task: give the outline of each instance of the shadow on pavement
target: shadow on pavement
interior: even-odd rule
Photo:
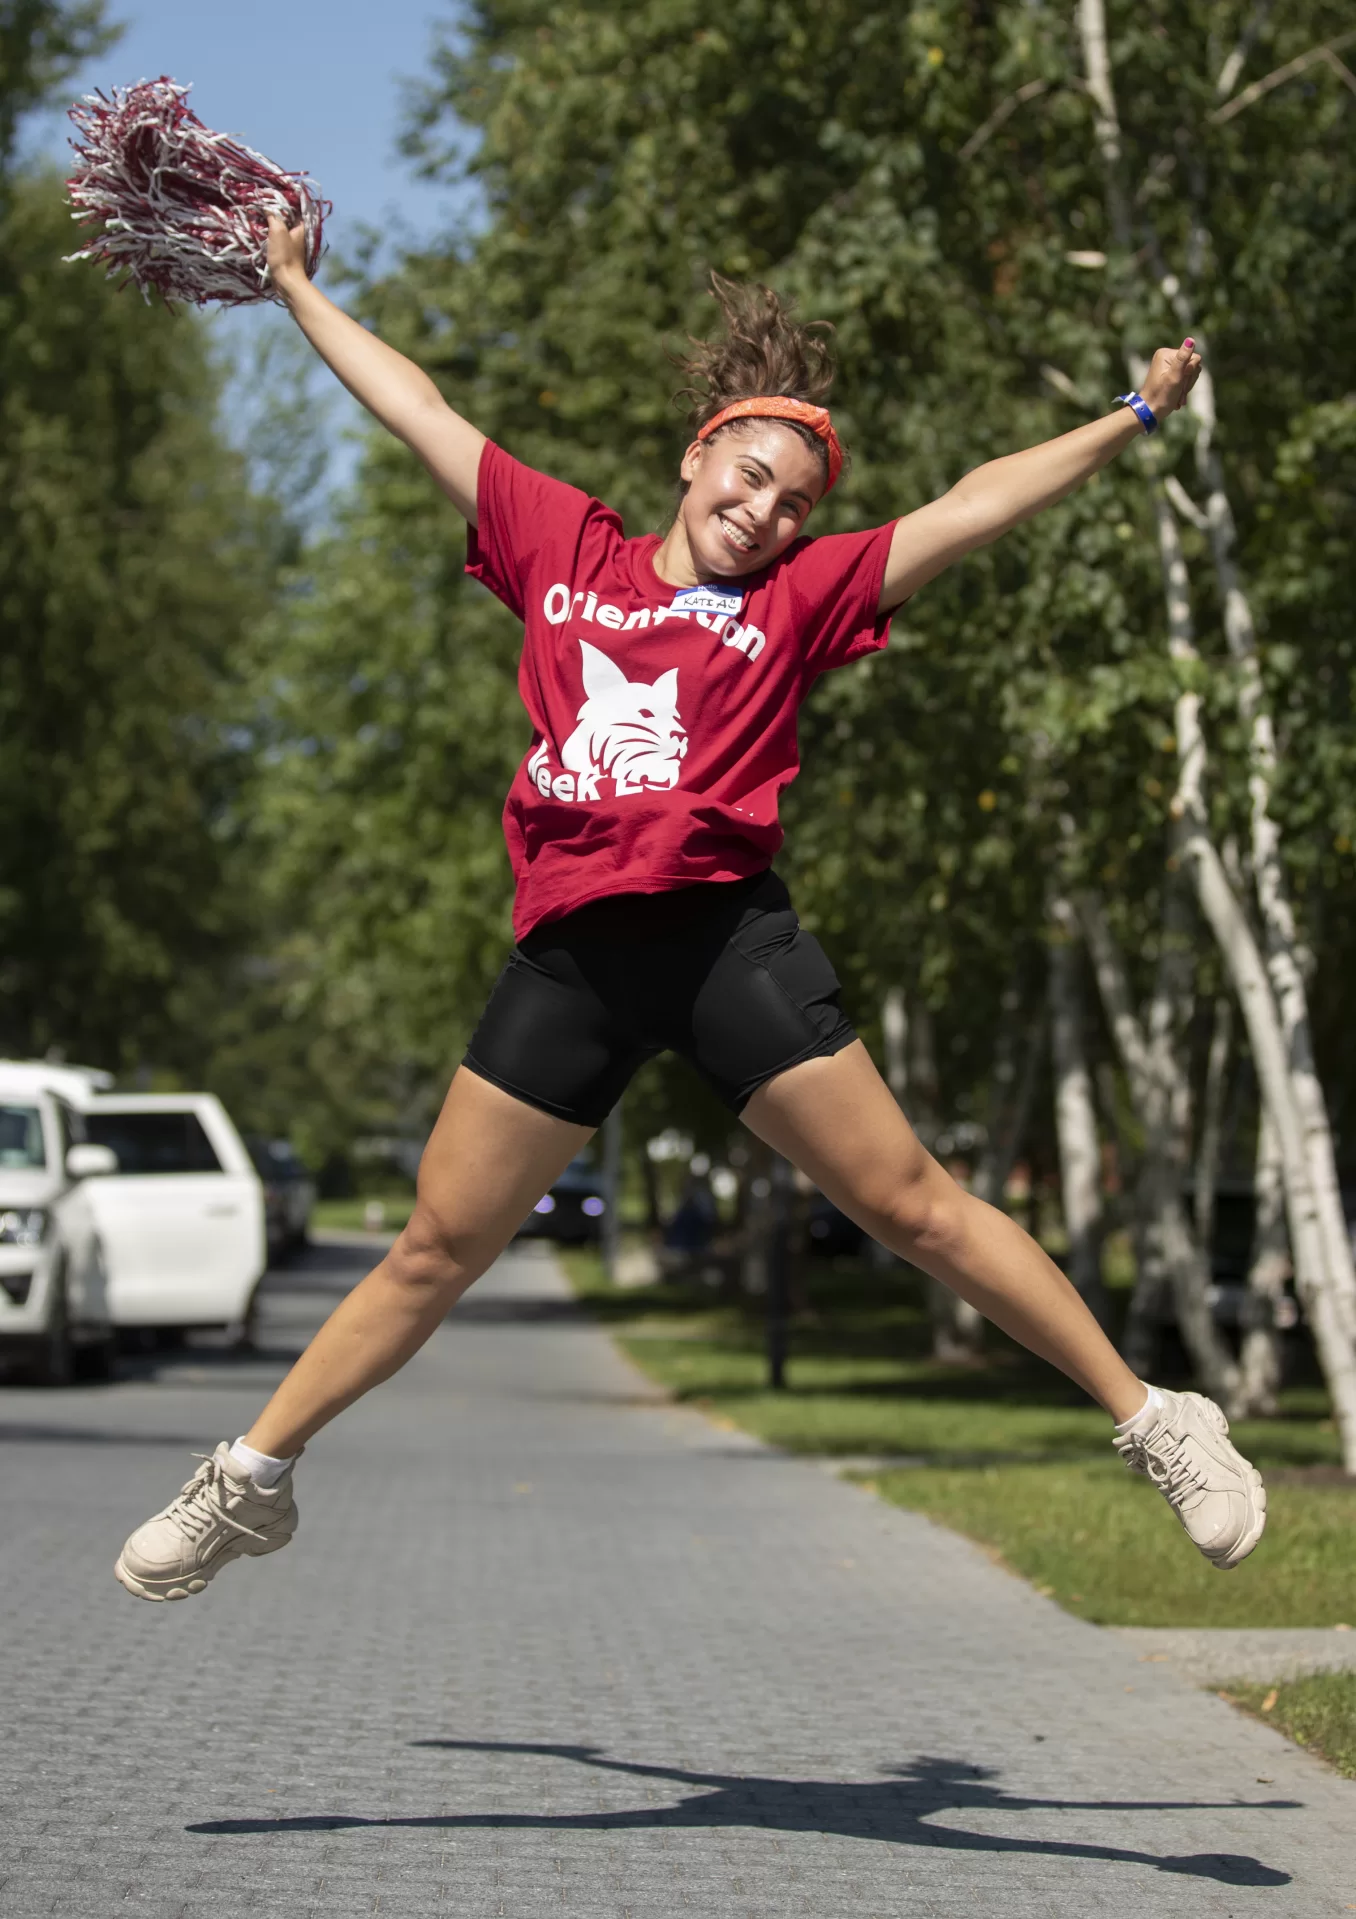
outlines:
[[[583,1746],[435,1739],[414,1742],[418,1747],[458,1752],[515,1754],[563,1759],[640,1779],[657,1779],[704,1789],[674,1806],[569,1814],[498,1813],[409,1816],[314,1815],[288,1818],[220,1819],[187,1826],[190,1833],[218,1836],[339,1831],[358,1828],[477,1829],[536,1829],[612,1831],[750,1827],[792,1833],[806,1832],[952,1850],[1132,1863],[1236,1886],[1282,1886],[1292,1876],[1244,1854],[1165,1855],[1087,1843],[999,1837],[924,1822],[943,1811],[1103,1811],[1119,1814],[1162,1811],[1296,1809],[1302,1802],[1290,1800],[1201,1802],[1032,1799],[983,1782],[995,1778],[994,1770],[950,1759],[923,1757],[889,1771],[895,1776],[884,1782],[797,1780],[712,1774],[611,1759],[598,1749]]]

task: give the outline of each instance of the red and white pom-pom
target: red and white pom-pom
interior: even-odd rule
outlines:
[[[96,91],[68,111],[82,139],[71,141],[79,165],[67,184],[77,221],[97,229],[86,246],[68,258],[104,263],[110,276],[124,271],[148,297],[155,291],[167,300],[233,305],[279,299],[269,281],[266,259],[268,213],[306,227],[306,271],[313,277],[323,251],[323,219],[332,209],[305,175],[289,173],[243,144],[208,129],[185,102],[190,89],[165,78],[113,90],[111,100]]]

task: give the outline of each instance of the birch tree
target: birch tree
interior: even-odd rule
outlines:
[[[882,1013],[887,1081],[923,1145],[930,1151],[935,1147],[940,1129],[939,1082],[931,1016],[926,1006],[918,1003],[911,1014],[902,987],[894,986],[886,995]],[[945,1285],[929,1277],[925,1281],[934,1356],[941,1364],[972,1360],[982,1350],[984,1321],[979,1311]]]
[[[1285,1212],[1284,1170],[1275,1124],[1265,1106],[1260,1113],[1254,1175],[1254,1229],[1243,1311],[1238,1410],[1245,1415],[1269,1415],[1276,1411],[1281,1375],[1281,1313],[1286,1300],[1285,1287],[1291,1271]]]
[[[1274,982],[1211,835],[1203,788],[1207,757],[1198,695],[1186,691],[1178,700],[1176,726],[1181,773],[1173,808],[1183,855],[1193,876],[1201,909],[1215,936],[1241,1002],[1264,1099],[1276,1124],[1284,1170],[1297,1280],[1333,1396],[1347,1470],[1356,1471],[1356,1312],[1352,1311],[1351,1246],[1343,1223],[1340,1246],[1314,1175],[1315,1116],[1311,1089],[1297,1090]],[[1078,0],[1078,23],[1087,89],[1095,108],[1094,134],[1103,165],[1108,223],[1123,276],[1134,254],[1131,213],[1122,172],[1122,143],[1108,51],[1103,0]],[[1251,616],[1234,571],[1226,574],[1226,625],[1232,621],[1231,651],[1244,662],[1245,707],[1252,721],[1254,861],[1257,855],[1259,807],[1265,823],[1260,845],[1279,872],[1280,847],[1266,807],[1274,761],[1274,735],[1268,722],[1257,728],[1263,709]],[[1197,661],[1186,564],[1166,488],[1158,474],[1155,505],[1173,655],[1186,665]],[[1213,543],[1216,566],[1232,557],[1232,520],[1222,488],[1213,508],[1220,530]],[[1288,968],[1281,942],[1281,976],[1292,993],[1292,1019],[1300,1021],[1298,968]],[[1126,354],[1132,385],[1140,382],[1144,364],[1132,350]],[[1284,894],[1274,871],[1270,891],[1273,915]],[[1146,440],[1140,447],[1153,472],[1157,453]],[[1319,1130],[1331,1145],[1324,1112]],[[1213,427],[1213,394],[1207,402]]]
[[[1008,1183],[1029,1124],[1048,1023],[1043,1010],[1028,1005],[1016,979],[1005,988],[1000,1004],[1000,1024],[994,1046],[985,1141],[972,1183],[972,1192],[987,1203],[1002,1208]]]
[[[1202,1097],[1193,1175],[1193,1209],[1196,1237],[1208,1258],[1214,1237],[1216,1189],[1221,1167],[1225,1107],[1232,1056],[1233,1026],[1233,1002],[1223,993],[1214,1000],[1211,1035]]]
[[[1214,1322],[1209,1303],[1210,1276],[1205,1253],[1193,1232],[1181,1190],[1189,1151],[1190,1093],[1182,1052],[1183,1027],[1190,1008],[1193,959],[1186,931],[1182,876],[1170,871],[1165,882],[1162,934],[1152,996],[1143,1018],[1135,1012],[1127,967],[1102,902],[1089,891],[1079,896],[1078,907],[1110,1029],[1125,1071],[1144,1141],[1134,1197],[1133,1223],[1138,1272],[1127,1335],[1127,1361],[1142,1374],[1152,1368],[1154,1320],[1164,1292],[1170,1293],[1185,1348],[1206,1390],[1228,1404],[1237,1392],[1237,1369]]]
[[[1074,905],[1062,889],[1052,884],[1049,901],[1050,925],[1048,991],[1056,1134],[1059,1153],[1063,1212],[1068,1241],[1066,1274],[1103,1325],[1108,1320],[1108,1303],[1102,1277],[1104,1226],[1100,1153],[1092,1077],[1088,1064],[1079,960],[1081,943]]]
[[[1317,1209],[1331,1283],[1350,1299],[1356,1298],[1356,1268],[1342,1202],[1326,1100],[1316,1068],[1305,975],[1310,960],[1300,941],[1283,855],[1282,836],[1271,805],[1280,757],[1275,724],[1264,684],[1252,606],[1238,566],[1236,527],[1218,447],[1215,386],[1207,365],[1187,402],[1194,427],[1194,458],[1206,501],[1198,508],[1179,484],[1168,483],[1168,494],[1177,510],[1208,535],[1225,637],[1233,664],[1238,711],[1248,736],[1252,875],[1264,935],[1266,964],[1288,1058],[1291,1090],[1299,1114],[1305,1159]],[[1160,285],[1180,323],[1191,325],[1191,303],[1179,278],[1160,266]],[[1210,244],[1200,203],[1193,206],[1191,252],[1199,257]]]

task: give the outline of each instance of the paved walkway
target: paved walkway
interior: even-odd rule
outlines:
[[[203,1599],[169,1607],[137,1605],[114,1586],[109,1566],[124,1531],[187,1476],[187,1451],[239,1430],[286,1355],[367,1258],[330,1249],[275,1286],[265,1333],[277,1352],[243,1364],[190,1353],[103,1390],[0,1392],[5,1847],[0,1855],[0,1910],[16,1919],[213,1919],[421,1915],[862,1919],[1303,1917],[1356,1910],[1356,1787],[1116,1638],[1066,1616],[953,1535],[654,1399],[602,1335],[569,1312],[550,1260],[535,1251],[508,1256],[406,1372],[325,1434],[305,1463],[301,1539],[275,1561],[232,1568]]]
[[[1318,1673],[1356,1670],[1356,1634],[1348,1629],[1211,1629],[1117,1628],[1118,1634],[1146,1661],[1168,1661],[1198,1685],[1225,1685],[1231,1680],[1276,1681]]]

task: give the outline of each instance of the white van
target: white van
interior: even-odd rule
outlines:
[[[246,1149],[220,1101],[212,1094],[142,1095],[103,1092],[83,1101],[82,1118],[87,1139],[116,1155],[117,1174],[89,1181],[87,1191],[106,1265],[110,1318],[116,1327],[225,1327],[244,1332],[267,1261],[264,1191]]]
[[[42,1384],[66,1384],[82,1359],[90,1370],[106,1369],[112,1337],[105,1268],[90,1195],[97,1176],[117,1170],[109,1150],[86,1143],[80,1108],[109,1077],[95,1072],[26,1062],[0,1061],[0,1351],[21,1361],[29,1377]]]

